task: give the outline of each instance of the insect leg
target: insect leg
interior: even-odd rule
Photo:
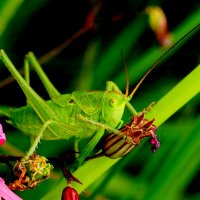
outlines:
[[[53,98],[61,95],[60,94],[58,91],[51,82],[43,70],[41,66],[33,53],[34,52],[29,52],[26,56],[25,61],[26,59],[28,63],[30,63],[33,68],[36,72],[42,82],[48,93],[51,99],[52,98]]]
[[[111,81],[107,81],[106,86],[106,90],[111,91],[116,91],[120,93],[122,93],[122,92],[119,88],[115,83]],[[126,106],[130,112],[131,114],[136,115],[137,113],[137,112],[133,106],[128,102],[127,101]]]
[[[24,78],[28,85],[30,85],[30,67],[28,62],[26,58],[24,60],[24,70],[25,74],[24,72]]]
[[[117,129],[111,127],[105,124],[98,122],[95,121],[91,119],[80,114],[78,114],[77,117],[77,119],[85,122],[97,127],[107,130],[108,132],[112,132],[120,136],[124,139],[128,141],[129,142],[133,143],[131,139],[125,135],[123,135],[125,134]]]
[[[46,102],[35,92],[23,78],[19,72],[17,70],[11,61],[8,57],[4,50],[0,50],[0,58],[5,65],[14,77],[20,86],[29,102],[32,107],[38,116],[44,123],[50,119],[57,119],[57,115],[56,114],[50,106],[48,106]]]
[[[154,108],[152,107],[157,103],[155,101],[151,103],[147,106],[149,107],[143,108],[145,109],[141,112],[145,114]]]
[[[24,60],[24,78],[28,85],[30,85],[30,67],[28,62],[26,58]],[[32,135],[30,138],[30,144],[33,144],[34,140],[34,138]],[[29,104],[29,102],[27,98],[26,99],[26,103]]]
[[[78,165],[79,166],[89,155],[93,149],[99,141],[103,135],[104,134],[104,130],[106,130],[110,132],[112,132],[120,136],[124,139],[129,143],[133,143],[133,141],[128,137],[124,134],[118,130],[107,125],[102,123],[97,122],[91,119],[80,114],[78,115],[77,116],[78,120],[80,120],[90,124],[91,125],[98,127],[99,127],[99,130],[97,132],[90,141],[87,145],[87,146],[79,156],[76,161],[76,165]]]
[[[31,145],[31,146],[23,159],[24,160],[28,160],[30,156],[34,153],[36,148],[37,148],[38,144],[40,141],[42,137],[44,132],[48,126],[48,124],[49,126],[52,120],[48,120],[43,126],[40,132],[37,136],[34,141]]]
[[[53,120],[54,119],[49,119],[44,123],[36,137],[35,136],[34,140],[24,158],[25,160],[29,158],[29,156],[31,156],[37,147],[38,144],[42,138],[47,128],[51,132],[54,137],[54,138],[51,139],[54,139],[60,138],[64,139],[68,139],[73,136],[77,136],[78,137],[79,132],[74,130],[76,130],[76,127],[73,127],[66,124],[62,122]]]
[[[87,156],[88,157],[94,148],[102,137],[104,133],[104,129],[100,128],[102,129],[100,129],[96,132],[92,138],[88,143],[86,147],[79,155],[76,160],[76,161],[75,165],[76,163],[79,167],[85,160]]]

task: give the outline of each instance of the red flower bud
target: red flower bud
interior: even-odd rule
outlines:
[[[161,46],[166,47],[171,45],[172,43],[172,38],[170,33],[168,30],[168,26],[167,19],[164,12],[161,7],[157,6],[150,6],[145,9],[146,12],[149,16],[149,23],[151,28],[155,34],[157,39]]]
[[[64,188],[62,195],[62,200],[79,200],[79,196],[77,191],[73,188],[69,186],[66,186],[68,187]]]

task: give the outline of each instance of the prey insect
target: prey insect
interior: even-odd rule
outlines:
[[[102,156],[105,156],[110,158],[113,159],[119,158],[124,156],[134,149],[135,147],[139,145],[142,140],[147,137],[152,138],[150,139],[151,149],[154,154],[158,148],[159,148],[160,144],[155,134],[156,129],[157,129],[155,125],[153,124],[154,120],[148,121],[148,120],[144,118],[144,111],[142,114],[133,116],[130,123],[129,124],[125,124],[122,128],[119,129],[125,136],[130,137],[132,142],[127,141],[125,140],[120,136],[116,134],[112,133],[107,134],[103,139],[102,142],[102,146],[101,144],[102,151],[99,153],[95,155],[88,157],[87,160],[95,158]]]

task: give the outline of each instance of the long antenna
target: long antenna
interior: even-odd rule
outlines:
[[[129,93],[129,77],[128,70],[128,66],[125,60],[124,55],[122,49],[121,52],[121,56],[123,63],[125,67],[126,77],[126,86],[125,97],[128,97]]]
[[[199,24],[195,27],[185,35],[181,38],[166,51],[163,53],[164,54],[160,56],[160,57],[150,68],[140,80],[132,91],[129,96],[132,97],[135,93],[141,84],[150,72],[160,63],[162,59],[176,47],[179,43],[183,41],[189,36],[200,28],[200,24]]]

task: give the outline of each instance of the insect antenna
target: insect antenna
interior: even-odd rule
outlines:
[[[125,66],[126,78],[126,86],[125,97],[128,97],[129,91],[129,79],[128,68],[129,67]]]
[[[187,38],[190,36],[196,31],[200,28],[200,24],[199,24],[196,26],[186,34],[182,37],[167,50],[161,55],[158,59],[150,68],[140,80],[130,94],[129,97],[132,98],[132,97],[135,93],[141,84],[150,72],[160,63],[163,59],[164,58],[176,47]]]
[[[123,62],[124,68],[125,66],[126,80],[126,84],[125,97],[128,97],[129,93],[129,77],[128,70],[128,66],[125,60],[124,55],[122,50],[121,52],[121,57]]]

